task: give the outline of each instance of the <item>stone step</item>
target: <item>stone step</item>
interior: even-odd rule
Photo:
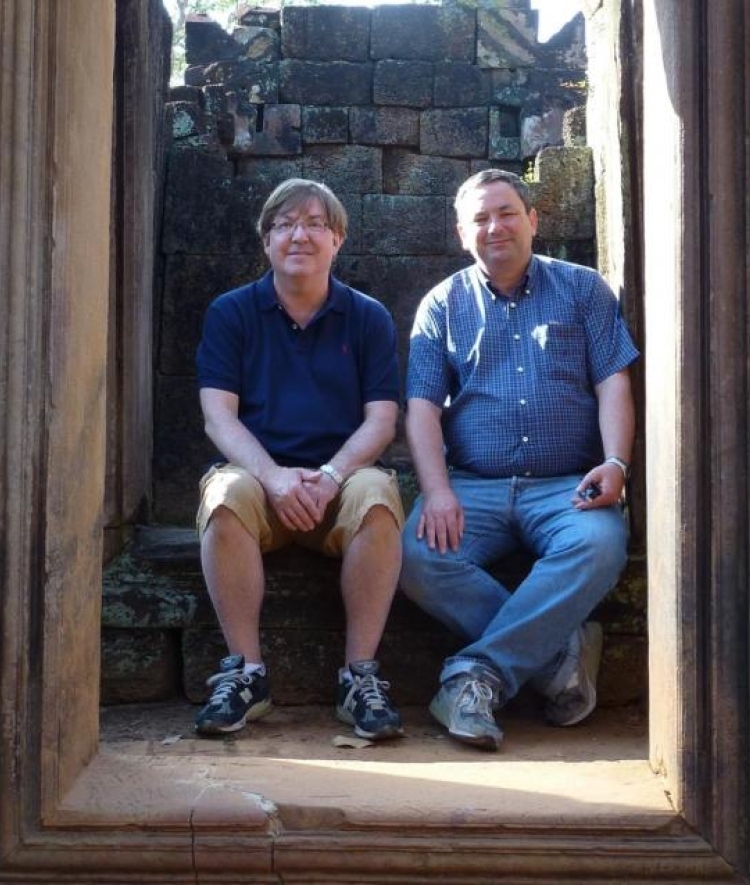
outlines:
[[[195,530],[169,526],[139,527],[131,547],[108,564],[103,574],[101,703],[150,702],[180,695],[197,704],[207,698],[206,681],[227,651],[203,580]],[[339,563],[295,546],[265,556],[266,589],[262,617],[262,650],[271,674],[277,704],[329,704],[333,696],[336,673],[343,657],[344,613],[339,590]],[[605,648],[599,687],[601,704],[610,706],[641,701],[646,695],[645,561],[632,557],[619,585],[594,614],[605,627]],[[442,660],[461,646],[461,641],[399,593],[395,597],[379,653],[384,677],[393,680],[393,697],[400,705],[427,704],[434,691]],[[528,569],[529,561],[520,558],[504,563],[503,579],[513,587]]]

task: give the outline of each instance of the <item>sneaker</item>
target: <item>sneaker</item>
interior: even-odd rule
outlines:
[[[355,734],[365,739],[379,740],[400,736],[403,732],[401,716],[392,703],[387,694],[390,684],[377,676],[379,665],[377,661],[366,661],[352,662],[347,669],[352,678],[347,678],[347,670],[340,670],[336,712],[339,720],[354,726]]]
[[[596,683],[603,645],[603,635],[601,625],[595,622],[587,622],[577,630],[569,646],[567,662],[572,655],[575,659],[575,668],[563,689],[553,696],[546,692],[549,699],[545,707],[545,716],[551,724],[563,727],[570,726],[580,723],[592,713],[596,706],[597,697]]]
[[[502,741],[503,735],[494,718],[492,711],[494,699],[499,696],[500,680],[492,671],[480,666],[474,666],[468,671],[457,675],[449,679],[444,683],[429,705],[429,709],[434,718],[446,728],[451,736],[458,740],[483,749],[497,751]]]
[[[248,721],[258,719],[270,712],[272,705],[268,675],[257,672],[248,674],[244,674],[244,658],[240,655],[231,655],[221,659],[219,671],[207,680],[207,685],[214,690],[208,703],[199,713],[195,722],[195,730],[202,734],[216,734],[233,732],[242,728]]]

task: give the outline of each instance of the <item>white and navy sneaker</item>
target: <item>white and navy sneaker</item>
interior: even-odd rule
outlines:
[[[197,716],[195,722],[195,730],[200,734],[217,734],[233,732],[242,728],[249,721],[258,719],[270,712],[272,706],[269,679],[264,671],[251,672],[247,675],[244,671],[244,657],[240,655],[229,655],[221,660],[219,671],[207,680],[207,684],[213,691],[210,700]]]
[[[353,726],[355,734],[365,739],[380,740],[401,736],[403,732],[401,716],[386,693],[391,684],[377,677],[379,666],[378,661],[369,660],[350,663],[349,667],[340,671],[339,677],[336,712],[339,720]]]

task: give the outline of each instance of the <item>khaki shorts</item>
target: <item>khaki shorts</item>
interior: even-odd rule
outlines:
[[[201,499],[196,521],[200,537],[204,534],[215,508],[225,506],[235,514],[249,533],[258,540],[261,552],[265,553],[293,543],[319,551],[330,557],[341,557],[347,549],[368,511],[378,505],[385,507],[391,512],[400,532],[404,523],[404,513],[395,472],[375,467],[363,468],[354,472],[344,483],[339,494],[331,501],[321,524],[307,532],[292,531],[283,526],[273,509],[268,504],[265,493],[260,483],[244,469],[231,464],[211,468],[201,479],[200,486]]]

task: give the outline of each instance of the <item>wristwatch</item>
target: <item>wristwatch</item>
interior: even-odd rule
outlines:
[[[609,463],[617,465],[621,469],[626,480],[629,478],[629,464],[616,456],[610,456],[605,459],[604,463]]]
[[[330,463],[327,463],[320,466],[319,470],[333,479],[336,484],[340,487],[344,484],[344,479],[340,472]]]

